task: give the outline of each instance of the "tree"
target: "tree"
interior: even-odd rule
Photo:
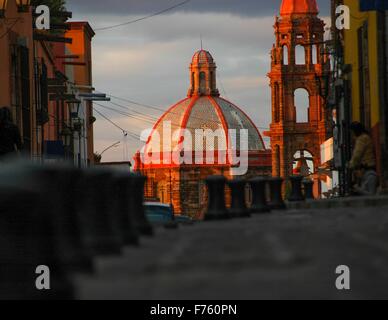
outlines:
[[[54,17],[55,15],[55,13],[66,11],[66,0],[32,0],[31,3],[33,6],[46,5],[49,7],[51,12]]]

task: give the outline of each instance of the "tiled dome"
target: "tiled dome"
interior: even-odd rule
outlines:
[[[232,103],[220,97],[216,84],[216,65],[209,51],[201,50],[194,54],[190,68],[190,76],[191,86],[188,93],[188,97],[170,108],[158,121],[154,127],[144,150],[147,155],[160,153],[163,159],[171,154],[175,154],[183,144],[185,152],[206,151],[224,152],[233,150],[259,153],[266,150],[262,137],[252,121],[242,110]],[[248,130],[248,150],[242,150],[240,136],[243,129]],[[188,130],[191,135],[192,141],[183,141],[178,139],[184,136],[183,130]],[[205,139],[206,129],[216,136],[214,143],[209,139]],[[166,132],[167,137],[163,137],[166,125],[171,125],[171,133]],[[236,130],[230,137],[230,130]],[[197,133],[196,130],[201,130],[203,135]],[[178,136],[174,137],[175,132]]]
[[[203,64],[210,64],[214,63],[214,60],[212,56],[209,52],[204,50],[200,50],[195,53],[192,59],[192,64],[196,65]]]
[[[282,3],[280,11],[281,16],[297,15],[310,14],[318,14],[319,12],[318,6],[316,0],[283,0]]]
[[[153,132],[149,141],[149,145],[153,145],[153,141],[157,132],[160,138],[160,149],[164,152],[172,152],[177,146],[177,141],[171,143],[171,150],[167,150],[163,149],[163,129],[164,123],[171,122],[172,132],[182,129],[188,129],[192,135],[198,139],[195,134],[195,129],[201,129],[205,130],[210,129],[214,131],[222,128],[223,136],[223,140],[220,145],[231,143],[228,138],[228,129],[235,129],[237,134],[237,146],[240,145],[239,133],[241,129],[247,129],[249,137],[248,142],[248,151],[265,151],[264,143],[258,130],[250,118],[240,109],[235,105],[228,101],[219,97],[203,96],[201,97],[191,97],[187,98],[175,105],[162,116],[155,126]],[[192,150],[186,151],[195,151],[195,141],[192,141]]]

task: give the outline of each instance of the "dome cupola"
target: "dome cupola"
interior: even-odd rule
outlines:
[[[188,97],[199,96],[220,96],[219,92],[216,85],[216,65],[212,56],[209,52],[204,50],[200,50],[195,53],[192,59],[190,66],[190,81],[191,85],[188,93]]]

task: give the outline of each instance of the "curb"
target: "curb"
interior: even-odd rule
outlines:
[[[375,196],[371,197],[355,197],[343,198],[324,200],[316,200],[301,202],[287,202],[287,208],[293,210],[298,210],[311,209],[315,210],[324,209],[352,208],[363,207],[379,207],[388,206],[388,196]]]

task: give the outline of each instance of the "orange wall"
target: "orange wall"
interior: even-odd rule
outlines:
[[[18,12],[15,0],[9,0],[5,13],[5,18],[0,18],[0,106],[11,106],[15,123],[17,124],[23,133],[23,129],[21,120],[21,106],[15,107],[12,102],[11,73],[11,45],[15,44],[22,43],[29,49],[30,59],[30,92],[31,110],[30,114],[31,132],[32,141],[31,144],[31,149],[33,154],[37,154],[36,137],[35,133],[36,129],[34,125],[35,121],[35,111],[33,101],[33,76],[34,72],[33,65],[33,42],[32,17],[32,12]]]
[[[72,44],[67,44],[66,47],[72,54],[80,56],[78,60],[73,60],[76,62],[82,62],[86,65],[74,66],[74,80],[77,85],[86,86],[92,86],[93,82],[92,79],[92,48],[91,41],[95,34],[87,22],[70,22],[71,30],[66,32],[66,37],[74,39],[73,40]],[[93,124],[88,122],[87,121],[88,141],[88,150],[89,154],[88,156],[90,163],[94,164],[94,139]],[[88,103],[88,106],[86,112],[87,120],[93,116],[93,108],[92,103]],[[79,90],[81,91],[90,92],[90,90]]]

